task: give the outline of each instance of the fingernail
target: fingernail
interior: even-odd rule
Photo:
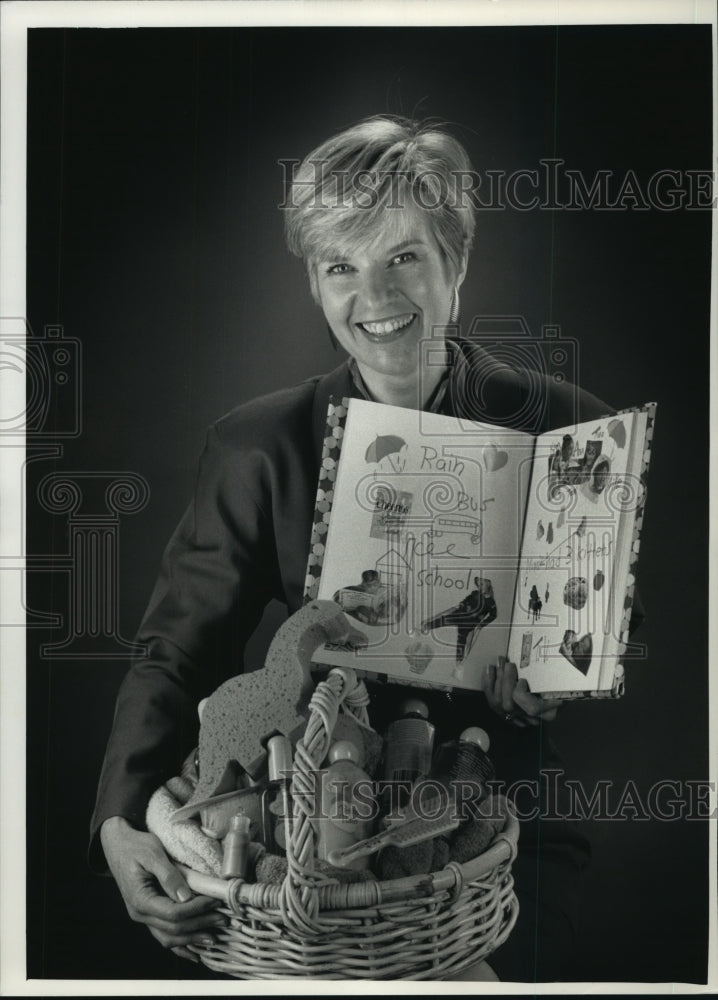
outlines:
[[[191,898],[191,894],[190,890],[186,887],[182,887],[178,889],[176,894],[179,901],[182,902],[188,902]]]
[[[215,939],[209,935],[204,935],[196,939],[197,943],[205,947],[211,947],[215,944]]]

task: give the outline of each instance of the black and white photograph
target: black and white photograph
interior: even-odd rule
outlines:
[[[2,995],[325,993],[384,989],[460,993],[694,991],[716,989],[716,681],[710,670],[710,391],[715,329],[716,12],[712,3],[603,3],[153,3],[2,3],[2,197],[0,205],[0,526]]]

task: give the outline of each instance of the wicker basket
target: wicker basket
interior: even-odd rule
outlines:
[[[505,829],[480,856],[464,864],[449,863],[441,872],[392,880],[340,884],[313,869],[315,835],[312,823],[314,781],[312,775],[324,760],[340,705],[366,725],[367,690],[350,669],[335,669],[318,685],[312,699],[306,732],[297,745],[292,783],[293,817],[286,820],[288,873],[283,885],[251,884],[240,879],[224,880],[182,868],[192,890],[222,900],[230,925],[217,932],[214,946],[194,949],[209,969],[242,979],[280,979],[296,977],[315,979],[448,979],[491,954],[508,936],[519,913],[511,873],[518,835],[518,821],[507,806]]]

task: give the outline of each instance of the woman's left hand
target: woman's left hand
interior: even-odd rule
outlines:
[[[519,680],[516,665],[500,656],[498,665],[489,664],[484,672],[482,680],[482,689],[491,708],[508,722],[518,726],[537,725],[543,721],[554,721],[561,699],[546,699],[530,693],[526,679]]]

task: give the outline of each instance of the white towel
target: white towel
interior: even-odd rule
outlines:
[[[170,819],[174,812],[188,801],[193,789],[192,783],[184,777],[175,777],[156,790],[149,802],[146,814],[146,823],[148,830],[157,836],[170,857],[198,872],[217,876],[221,876],[222,862],[222,849],[221,842],[206,835],[195,818],[172,824]]]

